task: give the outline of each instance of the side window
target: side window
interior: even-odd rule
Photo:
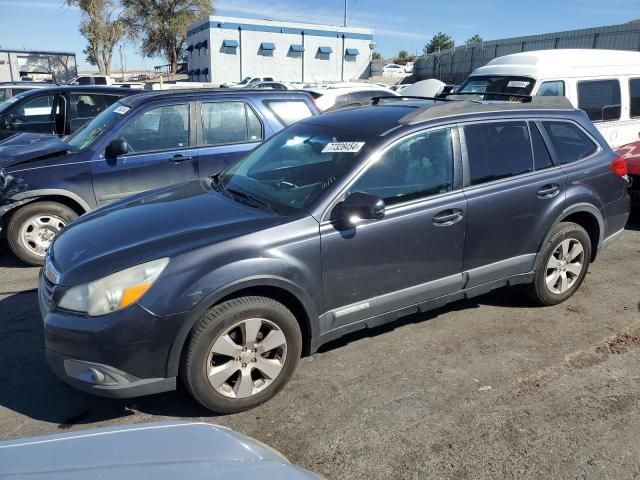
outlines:
[[[246,142],[255,142],[262,139],[262,126],[255,114],[244,102],[236,101],[228,102],[202,103],[202,117],[203,139],[205,145],[217,145]]]
[[[544,121],[543,125],[550,139],[560,163],[565,164],[573,162],[589,156],[596,152],[598,147],[577,125],[569,122],[560,122]]]
[[[2,102],[6,100],[7,92],[8,91],[4,89],[0,89],[0,102]]]
[[[53,115],[54,95],[41,95],[26,101],[11,112],[11,118],[20,123],[36,123],[49,122],[53,120]]]
[[[553,167],[553,161],[541,134],[536,124],[532,122],[529,122],[530,127],[532,146],[533,146],[535,170],[540,170]]]
[[[620,84],[618,80],[594,80],[592,81],[580,81],[577,86],[578,94],[578,107],[586,112],[592,121],[607,121],[620,119],[621,109],[621,101]]]
[[[454,164],[451,128],[444,128],[413,136],[390,149],[357,180],[350,188],[350,192],[364,192],[383,198],[387,205],[391,205],[414,199],[424,198],[430,196],[451,191],[453,187],[453,168]]]
[[[634,79],[630,79],[629,87],[630,91],[630,117],[635,118],[640,117],[640,78],[636,78]]]
[[[313,116],[313,114],[306,102],[299,100],[273,100],[271,101],[264,101],[267,106],[281,123],[285,126],[287,126],[305,118]]]
[[[548,81],[541,83],[540,87],[537,94],[539,96],[565,96],[565,86],[564,81],[558,80],[560,81]]]
[[[527,125],[525,121],[507,121],[468,125],[464,127],[467,148],[469,159],[471,186],[531,172],[533,168],[532,152]]]
[[[119,97],[112,95],[84,94],[71,94],[71,102],[76,105],[76,109],[72,109],[72,119],[85,119],[92,118],[96,116],[116,101]]]
[[[157,150],[167,150],[187,147],[189,143],[189,104],[169,105],[153,108],[145,112],[129,123],[120,134],[126,140],[130,148],[130,152],[141,152]]]

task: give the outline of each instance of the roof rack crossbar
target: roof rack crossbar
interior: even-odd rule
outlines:
[[[380,102],[380,100],[389,99],[405,99],[420,100],[443,101],[441,102],[454,101],[451,99],[434,97],[422,96],[393,95],[386,95],[384,96],[380,96],[372,97],[372,105],[378,105]]]

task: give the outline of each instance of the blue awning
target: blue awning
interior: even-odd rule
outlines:
[[[303,45],[297,44],[293,44],[290,46],[290,50],[293,52],[304,52],[305,50]]]
[[[193,71],[193,75],[197,76],[200,75],[200,69],[197,69]]]
[[[190,45],[185,49],[189,52],[192,52],[194,48],[194,45]]]
[[[330,54],[333,52],[331,47],[324,47],[322,46],[318,48],[318,53],[323,54]]]
[[[209,71],[209,69],[208,68],[204,68],[201,73],[204,75],[208,75]]]
[[[237,48],[239,44],[238,45],[238,41],[234,40],[223,40],[223,47],[228,48]]]
[[[347,48],[345,51],[345,55],[350,56],[355,56],[359,55],[359,50],[355,48]]]
[[[275,50],[275,44],[270,42],[262,42],[261,45],[261,50],[271,51]]]

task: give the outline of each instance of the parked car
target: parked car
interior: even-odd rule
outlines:
[[[330,87],[310,88],[306,89],[314,98],[315,103],[322,112],[331,109],[342,108],[346,106],[365,103],[377,96],[394,96],[397,94],[388,88],[373,84],[365,84],[367,85]]]
[[[74,134],[62,140],[54,136],[26,133],[9,138],[0,144],[0,233],[5,232],[11,250],[22,260],[31,264],[41,264],[52,237],[79,215],[117,199],[155,188],[213,175],[234,162],[265,139],[295,121],[319,113],[309,95],[301,92],[205,90],[201,89],[146,92],[122,98]]]
[[[242,81],[238,82],[229,82],[221,85],[222,88],[251,88],[255,84],[265,82],[273,82],[275,78],[271,77],[263,77],[247,76]]]
[[[414,66],[414,62],[407,62],[404,66],[404,72],[409,74],[413,73]]]
[[[405,70],[403,65],[393,64],[387,64],[383,66],[383,74],[404,74]]]
[[[75,77],[68,82],[68,84],[73,85],[90,86],[88,85],[105,86],[110,86],[114,84],[114,80],[108,75],[99,75],[80,75]]]
[[[205,423],[166,421],[86,430],[10,440],[0,442],[0,478],[19,478],[24,479],[45,478],[49,480],[80,480],[95,477],[105,480],[136,480],[140,478],[162,480],[225,480],[229,479],[240,480],[321,480],[320,476],[291,464],[283,455],[263,443],[224,427]]]
[[[256,89],[262,89],[283,90],[293,90],[297,89],[297,88],[287,83],[283,82],[259,82],[254,84],[249,88]]]
[[[628,174],[631,180],[629,191],[631,199],[631,204],[634,209],[640,209],[640,141],[639,141],[616,148],[616,152],[623,156],[627,163]]]
[[[4,102],[4,101],[29,90],[40,88],[45,88],[52,87],[54,84],[46,82],[39,83],[29,82],[0,82],[0,102]]]
[[[276,135],[217,176],[141,194],[83,216],[54,239],[39,280],[39,301],[43,319],[47,358],[56,375],[77,388],[100,396],[129,397],[175,389],[178,375],[196,400],[214,412],[229,413],[254,407],[275,395],[291,377],[301,354],[315,353],[319,346],[354,330],[379,325],[403,316],[510,285],[523,284],[540,305],[555,305],[574,295],[600,251],[621,236],[630,211],[625,162],[609,146],[584,113],[573,108],[566,99],[537,98],[526,104],[470,101],[398,102],[339,111],[300,121]]]
[[[135,92],[130,90],[107,87],[51,86],[47,88],[32,89],[19,94],[0,104],[0,140],[5,139],[18,133],[33,132],[63,136],[74,132],[118,100]]]
[[[532,51],[503,56],[492,60],[486,65],[475,70],[471,74],[456,91],[460,92],[530,94],[544,96],[567,96],[574,106],[585,111],[612,147],[624,145],[637,140],[640,127],[640,52],[592,49],[557,49],[553,50]],[[494,97],[484,96],[488,100]]]

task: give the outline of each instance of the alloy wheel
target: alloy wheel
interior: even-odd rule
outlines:
[[[556,248],[551,255],[547,263],[545,283],[550,292],[557,294],[562,294],[571,289],[580,276],[585,266],[585,261],[584,248],[581,242],[573,237],[562,241]]]

